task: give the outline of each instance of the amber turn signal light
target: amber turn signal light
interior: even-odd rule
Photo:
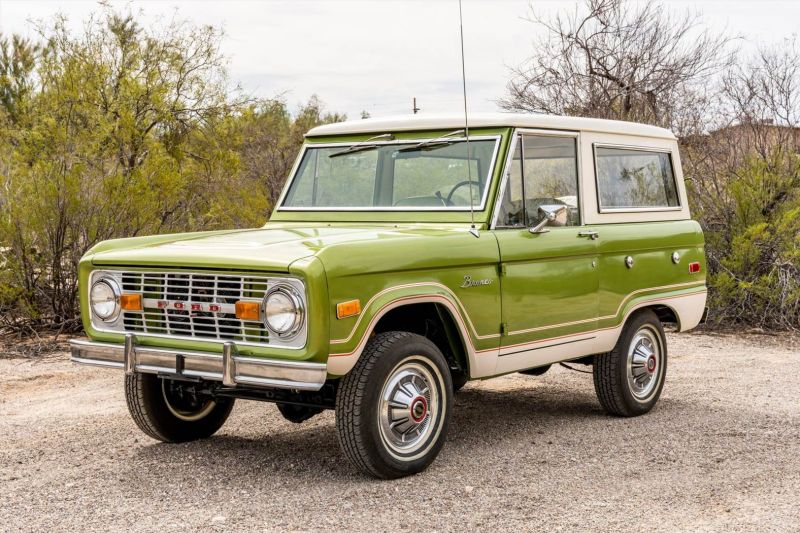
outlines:
[[[260,310],[261,302],[247,301],[237,301],[235,304],[235,314],[238,319],[243,320],[249,320],[256,321],[260,320]]]
[[[337,318],[340,319],[358,315],[361,311],[360,304],[360,300],[352,300],[350,301],[342,302],[337,304],[336,308],[337,312]]]
[[[142,311],[142,299],[141,294],[122,294],[120,297],[120,306],[122,310],[129,311]]]

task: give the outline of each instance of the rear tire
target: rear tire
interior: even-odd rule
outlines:
[[[209,437],[222,427],[230,414],[235,400],[228,398],[207,399],[191,394],[191,388],[180,382],[160,378],[153,374],[135,373],[125,376],[125,393],[128,409],[135,423],[145,434],[159,441],[173,443],[190,441]]]
[[[396,478],[420,472],[429,466],[438,454],[444,443],[452,408],[453,389],[450,370],[444,357],[437,347],[427,338],[407,332],[386,332],[374,336],[369,342],[354,368],[342,378],[336,401],[336,422],[339,440],[345,454],[354,465],[370,475],[385,479]]]
[[[667,348],[666,339],[661,322],[653,311],[646,309],[635,313],[625,325],[616,345],[612,351],[594,356],[593,372],[596,394],[604,410],[609,414],[627,417],[637,416],[646,413],[652,409],[658,400],[663,389],[667,367]]]

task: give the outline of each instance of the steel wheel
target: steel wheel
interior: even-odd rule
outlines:
[[[220,429],[228,417],[234,405],[234,399],[222,397],[213,398],[203,393],[198,384],[163,379],[153,374],[134,373],[125,376],[125,395],[129,411],[136,425],[147,435],[163,442],[185,442],[208,437]]]
[[[188,390],[171,380],[161,379],[162,385],[162,394],[166,405],[171,414],[180,420],[188,422],[192,422],[200,420],[213,411],[216,404],[213,400],[200,398],[193,394]]]
[[[426,446],[432,442],[431,436],[438,432],[440,427],[441,392],[443,381],[437,369],[427,364],[425,360],[417,356],[411,356],[397,365],[390,374],[383,387],[380,398],[381,403],[378,412],[378,421],[382,440],[392,455],[409,461],[425,451]]]
[[[661,368],[661,348],[658,333],[651,327],[646,325],[637,331],[630,344],[627,357],[627,378],[631,393],[639,401],[646,401],[652,394],[658,384]]]

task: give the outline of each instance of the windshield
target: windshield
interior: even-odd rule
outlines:
[[[440,210],[469,210],[471,201],[476,209],[481,209],[484,203],[499,138],[470,138],[468,160],[466,140],[462,139],[449,139],[428,144],[417,140],[407,142],[338,144],[334,146],[307,146],[281,208],[301,209]]]

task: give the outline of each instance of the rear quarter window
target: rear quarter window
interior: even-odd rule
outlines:
[[[595,150],[598,199],[600,211],[676,208],[680,206],[671,157],[669,153],[643,149],[600,146],[595,145]]]

